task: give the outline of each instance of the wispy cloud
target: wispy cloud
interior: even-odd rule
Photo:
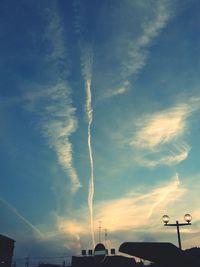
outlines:
[[[74,251],[80,252],[79,242],[77,241],[76,237],[72,236],[71,234],[65,235],[59,229],[55,231],[53,230],[57,228],[52,228],[52,231],[48,232],[50,228],[46,225],[35,225],[20,212],[16,207],[12,205],[4,199],[0,197],[0,211],[2,215],[1,226],[1,233],[7,235],[13,239],[16,240],[15,255],[18,264],[22,264],[20,262],[18,263],[19,258],[23,258],[28,255],[32,257],[48,257],[51,255],[65,255],[65,260],[67,255],[71,256],[74,255]]]
[[[109,73],[103,76],[108,78],[106,89],[102,98],[107,98],[125,93],[131,89],[134,85],[130,85],[130,81],[137,76],[140,71],[145,67],[149,54],[149,48],[152,43],[160,33],[164,29],[171,18],[174,11],[173,5],[171,1],[164,0],[158,1],[149,1],[149,2],[141,0],[142,1],[124,1],[123,6],[121,4],[117,5],[110,11],[117,20],[111,23],[111,28],[115,23],[115,27],[119,30],[111,30],[118,35],[116,36],[111,32],[112,38],[108,37],[108,40],[115,40],[115,44],[108,42],[108,46],[110,46],[109,54],[107,57],[111,62],[113,68],[106,70]],[[113,65],[110,55],[110,53],[115,60]],[[109,19],[108,22],[106,30],[109,30]],[[122,14],[126,14],[123,18]]]
[[[52,2],[49,8],[46,8],[45,12],[44,13],[44,17],[46,20],[46,26],[44,34],[44,39],[43,41],[46,47],[47,53],[46,53],[44,58],[51,67],[52,71],[54,72],[53,75],[62,78],[67,77],[67,76],[69,72],[69,63],[67,51],[67,47],[65,41],[66,41],[66,37],[64,33],[64,29],[62,26],[62,22],[58,7],[56,2]]]
[[[150,221],[152,217],[156,217],[158,221],[161,217],[163,212],[165,212],[169,204],[182,198],[182,196],[186,193],[186,189],[182,186],[178,175],[175,175],[168,183],[160,185],[148,191],[144,192],[144,190],[140,191],[130,191],[125,195],[119,198],[100,202],[94,206],[94,220],[98,225],[98,221],[101,220],[104,226],[109,229],[109,232],[116,233],[122,231],[130,231],[130,229],[145,229],[146,226]],[[61,217],[58,221],[58,227],[60,231],[77,236],[79,238],[84,237],[89,234],[86,220],[77,220],[79,221],[69,220]]]
[[[146,115],[140,118],[136,124],[136,131],[133,136],[129,141],[129,145],[138,151],[136,158],[137,162],[141,164],[148,167],[155,167],[161,165],[174,165],[179,163],[187,158],[191,148],[183,139],[189,128],[189,124],[188,119],[192,113],[200,108],[199,104],[199,100],[191,99],[185,103],[175,105],[175,106],[166,110],[155,113],[150,115]]]
[[[106,93],[105,93],[103,97],[102,95],[102,99],[104,99],[119,95],[123,94],[129,91],[130,90],[129,87],[129,82],[127,81],[125,82],[120,86],[113,89],[107,89]]]
[[[34,256],[38,257],[43,256],[43,257],[53,255],[70,255],[70,257],[76,253],[80,254],[80,238],[78,233],[82,233],[83,228],[80,228],[80,224],[74,220],[69,220],[62,224],[62,218],[57,215],[51,217],[51,228],[46,224],[35,225],[18,211],[15,207],[2,198],[0,198],[0,210],[3,217],[1,225],[1,231],[5,234],[16,240],[17,244],[15,251],[18,257],[23,257],[27,255]]]
[[[75,114],[76,109],[73,106],[71,98],[71,89],[66,79],[69,69],[69,61],[67,57],[67,52],[61,19],[56,3],[52,4],[53,6],[48,7],[45,13],[46,29],[44,37],[43,44],[46,50],[41,61],[43,64],[47,62],[47,74],[49,78],[48,85],[45,86],[34,84],[35,89],[25,93],[26,108],[38,114],[40,118],[40,123],[41,131],[48,141],[49,145],[57,154],[58,161],[68,175],[71,181],[71,191],[76,192],[81,185],[80,184],[77,173],[73,165],[73,149],[70,140],[70,136],[77,130],[77,120]]]
[[[82,13],[85,13],[83,2],[82,1],[82,4],[80,0],[73,0],[73,4],[74,12],[74,25],[76,34],[81,38],[81,33],[82,35],[85,30],[84,19],[84,17],[85,14]]]
[[[71,189],[72,192],[76,192],[80,186],[80,183],[76,171],[73,166],[73,154],[72,145],[69,139],[72,134],[76,131],[77,127],[77,121],[75,115],[75,110],[72,106],[70,94],[70,89],[66,83],[60,83],[55,85],[50,88],[39,88],[38,91],[26,93],[27,108],[31,109],[39,114],[40,118],[40,124],[41,130],[43,134],[47,139],[50,146],[56,153],[60,164],[67,173],[68,174],[72,184]]]
[[[172,166],[172,165],[176,165],[185,160],[188,156],[191,149],[191,148],[188,144],[179,142],[170,146],[168,149],[155,151],[151,153],[142,153],[139,155],[135,157],[136,161],[141,165],[151,168],[157,167],[161,165]]]
[[[181,196],[185,191],[182,187],[181,191],[179,187],[180,185],[180,180],[178,174],[176,174],[173,181],[169,185],[164,188],[160,188],[152,193],[152,198],[155,198],[155,200],[149,211],[148,216],[149,219],[153,214],[154,210],[161,205],[166,205],[170,202],[174,201],[177,198]],[[175,195],[178,193],[179,196]]]
[[[196,245],[197,239],[193,236],[198,232],[198,228],[195,222],[199,216],[199,211],[197,207],[198,199],[191,198],[191,194],[199,190],[196,182],[196,178],[181,180],[178,174],[174,174],[176,175],[164,183],[159,184],[150,189],[140,188],[135,188],[119,198],[100,202],[95,204],[94,209],[94,220],[96,224],[96,234],[98,234],[98,221],[102,220],[102,226],[108,229],[109,232],[108,245],[118,247],[121,242],[130,240],[135,241],[150,239],[157,240],[162,240],[164,237],[164,229],[161,237],[160,233],[162,222],[162,214],[168,213],[172,220],[182,218],[185,213],[189,212],[193,215],[194,221],[194,226],[188,230],[188,240],[185,244],[193,242]],[[56,240],[61,240],[68,252],[79,253],[82,248],[91,248],[90,235],[90,230],[88,227],[88,222],[85,213],[88,211],[86,205],[78,210],[73,210],[74,220],[64,215],[62,216],[56,215],[55,220],[55,225],[51,232],[44,229],[42,233],[26,219],[13,207],[2,199],[0,201],[15,215],[36,234],[41,242],[48,244]],[[174,238],[168,233],[167,240]],[[134,236],[129,235],[134,231]]]
[[[186,105],[179,105],[175,107],[168,110],[151,115],[147,115],[144,119],[141,119],[141,125],[137,124],[139,129],[132,141],[130,141],[130,145],[142,148],[146,148],[152,150],[156,149],[160,145],[170,142],[183,134],[186,128],[186,119],[189,114],[189,106],[185,104]]]
[[[154,240],[176,242],[174,231],[163,229],[162,222],[162,215],[167,214],[171,217],[171,222],[178,220],[182,221],[185,213],[191,213],[193,217],[193,224],[191,228],[182,229],[183,234],[188,236],[182,240],[188,247],[192,245],[196,246],[198,242],[197,234],[199,233],[199,221],[200,213],[198,205],[199,174],[192,177],[188,177],[180,178],[179,174],[175,174],[172,178],[151,188],[135,188],[124,195],[116,199],[111,199],[106,201],[102,201],[94,205],[94,220],[96,227],[96,233],[98,236],[98,223],[100,219],[102,222],[102,227],[108,228],[109,236],[109,240],[108,244],[111,246],[116,245],[116,248],[123,241],[127,241]],[[57,217],[57,231],[53,237],[65,234],[71,240],[76,240],[76,244],[78,244],[76,252],[79,252],[81,247],[90,248],[90,242],[88,237],[90,234],[84,214],[86,211],[86,207],[82,207],[81,210],[74,211],[76,216],[76,220],[65,217]],[[73,241],[68,246],[73,245]]]
[[[96,209],[96,218],[101,218],[108,229],[112,231],[118,231],[139,228],[143,228],[148,222],[151,216],[155,216],[155,212],[156,214],[160,213],[160,209],[165,210],[168,204],[178,199],[185,193],[185,189],[181,187],[180,181],[177,175],[166,185],[161,185],[149,192],[146,192],[142,194],[135,194],[134,192],[130,192],[125,196],[116,200],[113,200],[109,202],[103,203]]]
[[[128,44],[127,55],[124,59],[122,65],[122,75],[125,80],[129,77],[135,74],[144,67],[147,57],[147,48],[151,43],[153,39],[157,37],[161,30],[165,27],[171,16],[171,10],[169,5],[169,1],[163,0],[158,2],[148,3],[146,1],[142,1],[137,7],[142,10],[146,15],[146,19],[144,16],[141,23],[141,34],[134,40],[129,40]],[[135,8],[135,4],[132,2],[129,7]]]

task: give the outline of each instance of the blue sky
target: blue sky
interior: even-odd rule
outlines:
[[[199,32],[200,20],[198,12],[200,5],[199,1],[142,0],[104,1],[79,0],[63,1],[20,1],[16,3],[7,0],[0,3],[1,31],[0,51],[1,55],[0,104],[0,149],[1,183],[0,193],[1,233],[9,236],[16,240],[15,257],[31,256],[71,255],[92,247],[98,241],[98,229],[100,220],[104,239],[103,229],[108,229],[107,247],[117,247],[124,241],[167,241],[177,244],[175,229],[167,229],[163,227],[161,218],[165,214],[169,214],[171,221],[182,220],[185,213],[191,213],[193,217],[193,226],[182,229],[183,247],[199,246],[200,211],[198,206],[200,181],[199,156],[200,147],[199,136],[200,91],[199,84],[200,56],[199,52],[200,40]]]

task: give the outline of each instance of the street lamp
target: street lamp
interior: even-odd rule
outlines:
[[[179,248],[182,249],[181,245],[181,241],[179,227],[182,226],[191,225],[192,216],[189,214],[185,214],[184,216],[184,220],[188,223],[179,223],[177,220],[175,224],[170,224],[168,223],[170,219],[171,218],[167,215],[165,215],[162,217],[163,223],[164,221],[164,226],[176,226],[177,230],[177,234],[178,240]]]

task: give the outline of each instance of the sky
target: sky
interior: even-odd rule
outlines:
[[[15,239],[15,258],[34,257],[64,257],[80,254],[82,249],[92,249],[99,241],[104,242],[109,249],[114,247],[117,251],[120,244],[126,241],[142,242],[146,241],[169,242],[177,245],[176,229],[163,226],[162,215],[169,214],[171,223],[184,221],[184,214],[189,213],[193,216],[192,225],[181,228],[182,248],[199,247],[200,223],[199,192],[200,184],[200,141],[199,137],[200,123],[200,55],[199,14],[200,2],[196,0],[71,0],[15,1],[7,0],[0,3],[0,56],[0,182],[0,233]]]

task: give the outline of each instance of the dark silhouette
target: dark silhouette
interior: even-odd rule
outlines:
[[[0,267],[11,267],[13,254],[14,250],[14,244],[16,242],[12,239],[2,235],[0,235]]]
[[[46,264],[42,263],[37,266],[39,267],[61,267],[61,265],[56,264],[44,263]]]
[[[135,267],[137,266],[136,261],[132,258],[125,257],[121,256],[117,255],[119,256],[107,256],[103,262],[99,263],[96,261],[95,260],[94,256],[85,256],[79,257],[73,256],[72,259],[72,267]]]
[[[199,267],[200,265],[200,259],[195,252],[190,250],[185,251],[180,249],[174,245],[170,243],[148,242],[125,242],[120,246],[119,251],[130,255],[145,259],[146,260],[153,262],[152,266],[159,267],[189,267],[187,266],[194,267]]]
[[[185,253],[193,257],[198,258],[200,259],[200,248],[194,247],[193,248],[187,249],[186,248]]]

